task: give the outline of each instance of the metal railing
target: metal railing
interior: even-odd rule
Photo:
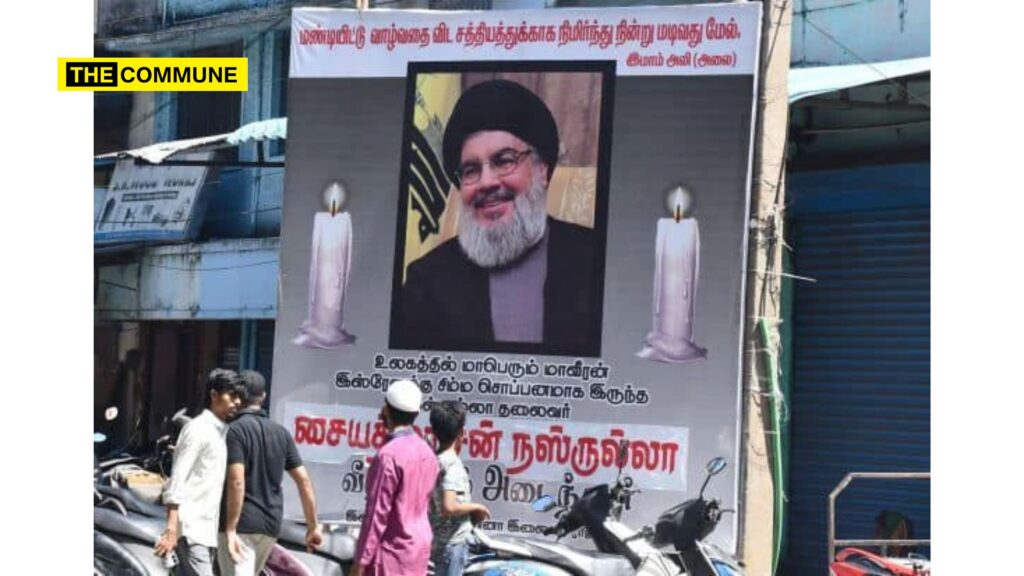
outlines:
[[[909,473],[905,472],[855,472],[847,474],[839,484],[832,491],[829,496],[828,513],[828,556],[829,562],[835,561],[836,553],[836,548],[842,546],[905,546],[930,545],[930,539],[835,539],[835,506],[837,498],[848,486],[853,480],[862,478],[867,479],[923,479],[930,480],[930,473],[926,472]]]

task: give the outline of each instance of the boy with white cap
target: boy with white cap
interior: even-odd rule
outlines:
[[[365,512],[356,549],[354,563],[349,576],[375,575],[400,576],[421,576],[426,574],[431,549],[432,533],[428,516],[429,500],[439,472],[438,462],[431,447],[411,428],[420,410],[422,395],[417,385],[408,379],[390,383],[381,413],[388,431],[387,441],[380,449],[368,472]]]

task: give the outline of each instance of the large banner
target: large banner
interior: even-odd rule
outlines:
[[[485,530],[534,534],[555,519],[532,511],[527,503],[545,493],[571,503],[587,486],[615,480],[618,445],[630,441],[624,471],[643,492],[634,497],[623,520],[634,526],[652,523],[660,512],[695,494],[708,459],[723,455],[731,465],[708,490],[728,508],[737,507],[744,275],[761,8],[759,3],[683,7],[485,12],[439,12],[297,9],[293,13],[289,92],[289,135],[281,241],[281,297],[275,344],[272,415],[292,432],[314,479],[325,518],[361,519],[365,473],[361,456],[372,456],[386,436],[377,416],[390,381],[413,378],[425,394],[417,431],[433,442],[426,412],[441,399],[462,401],[469,420],[460,456],[470,469],[474,498],[494,513]],[[725,548],[735,547],[735,516],[727,515],[714,537]],[[296,496],[288,493],[288,515],[301,515]]]

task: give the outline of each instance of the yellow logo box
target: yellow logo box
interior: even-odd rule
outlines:
[[[248,58],[179,58],[169,57],[165,58],[58,58],[58,87],[59,91],[248,91]]]

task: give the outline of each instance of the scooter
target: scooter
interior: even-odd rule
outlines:
[[[743,572],[740,564],[736,559],[713,544],[704,541],[716,528],[723,514],[735,511],[728,509],[722,509],[719,499],[704,499],[704,492],[711,478],[722,472],[727,466],[725,458],[717,457],[708,462],[705,469],[707,475],[696,498],[686,501],[662,514],[657,521],[654,528],[646,528],[642,531],[651,537],[652,544],[657,548],[673,547],[686,573],[690,576],[742,576]]]
[[[620,458],[619,478],[611,486],[604,484],[588,488],[573,506],[559,511],[557,524],[542,531],[544,535],[556,535],[556,541],[489,536],[477,528],[472,531],[478,542],[465,573],[490,576],[505,574],[549,576],[578,575],[609,575],[678,576],[684,574],[702,576],[743,576],[737,563],[715,547],[702,541],[717,525],[723,512],[717,500],[704,500],[703,493],[711,477],[720,473],[727,466],[723,458],[714,458],[706,467],[707,475],[699,496],[669,510],[662,515],[654,528],[646,527],[636,532],[619,521],[627,500],[640,491],[631,488],[633,481],[620,475],[625,458]],[[597,552],[582,550],[559,544],[557,540],[582,528],[587,529],[597,548]],[[534,511],[543,512],[555,509],[555,499],[545,495],[532,504]],[[660,549],[675,546],[675,552],[665,552]]]

